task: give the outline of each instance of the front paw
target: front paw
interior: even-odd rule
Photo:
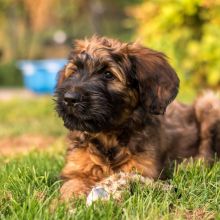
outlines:
[[[73,197],[86,196],[89,192],[91,189],[91,188],[87,183],[86,185],[86,181],[79,179],[76,178],[72,180],[69,180],[63,184],[60,190],[60,199],[64,201],[67,201],[73,198]]]
[[[213,154],[204,154],[200,153],[196,156],[195,157],[194,159],[197,161],[200,161],[206,165],[208,165],[208,166],[213,164],[214,160],[215,160]]]

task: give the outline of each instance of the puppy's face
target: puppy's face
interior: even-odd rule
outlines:
[[[69,58],[69,62],[59,76],[56,92],[57,100],[57,108],[58,113],[62,118],[66,127],[71,130],[78,130],[91,132],[108,131],[118,128],[126,122],[136,108],[141,107],[147,112],[155,114],[163,113],[169,102],[175,97],[178,87],[178,79],[175,73],[166,61],[162,54],[140,46],[136,44],[126,44],[115,40],[104,38],[93,37],[89,40],[80,41],[76,41],[74,48]],[[170,81],[174,81],[174,86],[168,85]]]

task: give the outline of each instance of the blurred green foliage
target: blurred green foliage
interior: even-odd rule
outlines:
[[[22,86],[23,84],[22,80],[22,76],[21,71],[17,68],[16,63],[16,62],[11,61],[13,62],[11,62],[0,64],[0,85],[5,86],[10,86],[8,87],[17,86]]]
[[[129,13],[135,18],[136,32],[135,38],[136,37],[147,46],[164,52],[169,58],[174,67],[177,71],[180,78],[182,87],[180,92],[191,94],[195,93],[199,89],[205,87],[220,88],[220,5],[220,0],[169,0],[165,1],[163,0],[145,1],[134,8],[130,8]]]
[[[51,57],[61,57],[66,56],[73,40],[76,38],[80,38],[91,35],[95,33],[99,35],[105,35],[118,38],[124,40],[129,40],[132,34],[132,29],[126,21],[128,17],[125,10],[126,7],[139,3],[142,0],[119,0],[115,1],[109,0],[65,0],[65,4],[62,0],[35,0],[1,0],[0,9],[0,23],[1,27],[0,34],[0,59],[7,61],[13,59],[35,59]],[[66,39],[62,42],[56,42],[55,37],[61,33],[65,35]]]
[[[141,2],[141,0],[118,0],[116,1],[108,0],[35,0],[1,0],[0,7],[0,85],[10,86],[14,85],[18,86],[21,85],[20,80],[21,75],[16,69],[16,64],[10,60],[31,59],[60,58],[67,57],[73,40],[77,38],[83,38],[86,36],[90,36],[95,33],[99,35],[105,35],[118,38],[125,41],[130,40],[133,32],[133,28],[128,21],[128,17],[125,8]],[[55,38],[60,36],[65,38],[63,42],[57,42]]]
[[[134,40],[138,39],[147,46],[165,53],[176,70],[181,80],[181,86],[180,95],[184,93],[188,97],[192,96],[201,88],[205,88],[209,87],[219,89],[220,83],[220,0],[152,0],[114,0],[65,0],[65,5],[62,0],[1,0],[0,9],[0,85],[13,85],[12,81],[20,85],[20,81],[16,79],[21,77],[16,69],[15,64],[10,60],[28,59],[57,58],[67,57],[72,41],[76,38],[82,38],[86,36],[90,36],[95,33],[112,37],[118,38],[124,41]],[[61,34],[65,34],[66,38],[64,42],[56,42],[55,36]],[[10,70],[12,77],[8,74]]]

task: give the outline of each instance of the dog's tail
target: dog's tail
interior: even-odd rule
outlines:
[[[197,99],[194,104],[196,117],[200,126],[200,132],[201,138],[208,138],[208,136],[211,140],[212,146],[211,146],[213,150],[217,153],[218,157],[220,157],[220,95],[211,91],[204,91]]]
[[[219,94],[213,92],[208,90],[209,91],[204,91],[196,100],[194,104],[195,108],[195,112],[197,119],[201,122],[209,120],[216,120],[220,115],[220,101]]]

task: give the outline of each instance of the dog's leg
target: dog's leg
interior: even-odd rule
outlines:
[[[152,155],[149,156],[148,154],[141,154],[143,155],[135,156],[127,163],[121,166],[119,170],[126,173],[134,172],[134,171],[141,174],[144,177],[156,180],[156,179],[161,178],[163,167],[161,161],[160,161],[155,157]]]
[[[216,119],[216,122],[213,122],[211,127],[210,125],[208,128],[202,129],[201,134],[201,139],[202,137],[201,143],[199,147],[199,153],[198,157],[206,160],[211,161],[214,159],[214,153],[216,153],[219,158],[220,156],[220,122],[219,120],[217,121]]]
[[[213,128],[215,133],[215,126],[220,117],[220,102],[218,98],[214,93],[210,92],[206,92],[205,94],[197,99],[194,105],[195,109],[196,116],[200,127],[200,145],[198,149],[198,154],[197,158],[202,159],[208,162],[212,162],[214,158],[214,152],[215,148],[214,144],[215,141],[213,135]]]
[[[60,196],[61,200],[66,200],[66,201],[74,197],[75,196],[77,197],[82,196],[86,196],[94,185],[95,184],[94,181],[91,181],[87,178],[80,178],[75,177],[75,178],[69,180],[65,182],[62,186],[60,190]]]
[[[220,118],[216,123],[216,124],[213,131],[213,138],[214,146],[214,150],[219,158],[220,158]]]
[[[62,177],[65,181],[60,191],[61,195],[61,199],[66,200],[67,200],[74,196],[87,195],[88,193],[91,189],[98,181],[102,180],[105,175],[104,176],[104,171],[102,167],[94,163],[94,162],[91,158],[89,153],[88,152],[85,148],[76,148],[69,151],[67,157],[67,162],[65,166],[62,171],[61,175]]]
[[[204,123],[201,126],[201,132],[200,130],[201,139],[198,154],[196,158],[204,160],[209,163],[210,161],[211,163],[214,158],[214,152],[212,148],[213,141],[212,140],[211,128]]]

